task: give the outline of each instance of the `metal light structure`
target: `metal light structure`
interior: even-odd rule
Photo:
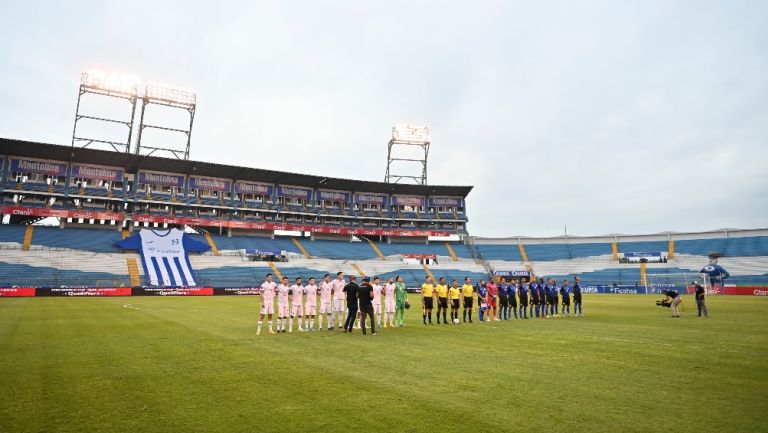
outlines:
[[[72,136],[72,146],[87,147],[93,143],[110,145],[116,151],[130,152],[130,148],[137,100],[137,94],[138,80],[134,77],[117,73],[92,70],[81,73],[77,104]],[[131,106],[130,120],[107,118],[81,114],[80,110],[82,98],[87,94],[91,94],[99,96],[127,100]],[[105,123],[117,124],[126,126],[128,130],[126,142],[78,136],[78,125],[81,120],[90,120]]]
[[[388,145],[388,159],[385,177],[385,182],[390,183],[398,183],[405,179],[413,181],[418,184],[423,185],[427,185],[427,165],[430,143],[430,132],[428,127],[403,124],[399,124],[392,127],[392,135]],[[394,162],[397,165],[417,165],[417,163],[421,165],[420,175],[418,173],[418,168],[414,169],[414,174],[396,174],[392,172],[392,166]],[[423,153],[423,157],[416,158],[411,155],[403,155],[406,150],[417,146],[419,155]]]
[[[191,136],[196,106],[196,94],[192,91],[151,82],[146,84],[143,97],[139,127],[135,153],[140,155],[144,150],[147,156],[159,151],[169,153],[178,159],[188,160],[191,141]],[[146,108],[152,104],[184,110],[189,114],[189,125],[187,129],[174,128],[166,126],[149,124],[145,123]],[[179,133],[186,135],[186,144],[184,149],[167,146],[161,147],[142,144],[142,134],[147,128]]]

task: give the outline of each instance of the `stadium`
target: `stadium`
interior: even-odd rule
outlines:
[[[418,78],[422,60],[440,72],[389,102],[392,83],[383,78],[377,100],[360,83],[380,83],[374,74],[343,75],[360,65],[333,56],[347,44],[325,37],[336,34],[329,10],[311,12],[307,16],[326,16],[320,27],[295,14],[271,18],[272,11],[242,7],[247,22],[229,22],[199,41],[180,10],[162,22],[175,32],[146,39],[134,34],[131,46],[186,47],[163,69],[145,61],[143,70],[186,74],[203,82],[214,112],[199,109],[197,92],[102,68],[80,68],[75,76],[49,82],[46,88],[69,86],[78,90],[71,139],[47,139],[54,125],[29,117],[31,134],[17,133],[8,111],[30,113],[18,97],[47,102],[52,96],[29,92],[23,83],[0,105],[0,432],[466,432],[468,429],[489,431],[608,432],[768,432],[768,229],[762,218],[740,218],[764,207],[765,178],[751,178],[745,160],[760,157],[740,152],[739,140],[749,141],[740,129],[708,156],[690,143],[697,140],[683,133],[660,160],[687,156],[714,175],[711,160],[726,161],[725,173],[758,186],[734,192],[734,205],[718,203],[683,216],[684,230],[644,230],[646,209],[691,193],[660,167],[643,167],[643,179],[632,179],[643,152],[653,153],[636,144],[634,120],[646,127],[642,114],[623,124],[618,113],[629,108],[611,103],[607,121],[590,137],[599,142],[606,130],[633,144],[632,151],[615,150],[612,143],[600,151],[617,154],[589,165],[607,173],[599,178],[582,175],[577,139],[559,141],[574,130],[569,120],[559,120],[553,136],[538,131],[552,128],[534,115],[549,111],[561,115],[558,101],[543,108],[534,101],[548,96],[541,89],[528,95],[524,78],[490,68],[473,77],[472,86],[455,86],[455,60],[463,52],[469,64],[494,39],[483,30],[506,28],[507,22],[488,24],[496,14],[484,15],[478,27],[468,26],[476,11],[444,7],[456,15],[444,36],[465,27],[474,29],[460,38],[428,43],[452,48],[433,58],[408,45],[423,22],[389,11],[386,30],[375,30],[395,52],[373,54]],[[421,110],[463,125],[452,145],[433,148],[431,125],[392,122],[378,128],[381,144],[339,140],[338,148],[328,144],[353,131],[319,112],[341,110],[344,91],[361,94],[363,116],[392,116]],[[270,54],[279,59],[295,36],[307,50],[321,52],[346,70],[328,81],[289,79],[289,61],[263,74],[264,62],[248,63],[244,51],[283,46]],[[254,130],[248,122],[261,115],[259,128],[318,129],[316,143],[289,146],[267,140],[234,143],[223,137],[250,137]],[[575,222],[597,216],[603,231],[542,236],[543,213],[566,213]],[[574,201],[550,202],[545,177],[550,164],[567,161]],[[523,112],[487,106],[472,98],[485,93],[504,93],[504,86],[482,86],[497,75],[527,104]],[[351,143],[366,149],[364,161],[334,159],[331,169],[317,169],[320,151],[294,156],[299,149],[324,146],[323,153],[344,152]],[[318,112],[309,114],[284,100],[313,105],[315,90],[329,86]],[[532,147],[550,141],[565,155],[540,160]],[[338,37],[350,44],[377,44],[361,28]],[[561,117],[584,120],[592,95],[578,97],[578,108]],[[244,106],[236,93],[248,94],[249,85],[264,93],[265,108],[250,100]],[[643,110],[664,112],[656,94],[643,95]],[[543,77],[546,88],[568,78],[549,75],[556,67],[530,74]],[[312,53],[296,64],[323,74]],[[386,142],[387,164],[367,156]],[[266,164],[269,152],[291,160],[291,165]],[[542,48],[520,63],[535,71]],[[663,190],[642,185],[652,178],[668,177]],[[496,148],[485,142],[491,129],[504,136]],[[532,185],[544,199],[515,195]],[[221,60],[230,42],[236,68]],[[20,84],[27,69],[9,62]],[[219,157],[212,150],[236,150],[237,158]],[[659,218],[674,213],[674,208],[646,212]],[[701,202],[716,202],[716,185],[711,196],[701,192]],[[505,58],[508,40],[491,54]],[[350,173],[342,169],[348,163],[367,167]],[[603,186],[619,182],[627,193]],[[199,15],[218,19],[206,6]],[[109,49],[117,42],[112,35],[104,37]],[[290,118],[289,125],[274,123],[276,117]],[[515,123],[532,123],[535,134]],[[416,23],[399,32],[398,22]],[[377,29],[378,19],[360,21]],[[409,107],[392,114],[392,104]]]

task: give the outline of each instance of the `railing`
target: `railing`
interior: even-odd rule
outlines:
[[[473,259],[474,260],[482,265],[489,276],[493,275],[493,270],[490,264],[484,257],[480,251],[476,248],[473,241],[471,237],[465,237],[465,243],[468,248]]]

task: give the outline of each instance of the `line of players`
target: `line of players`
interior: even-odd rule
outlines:
[[[421,294],[423,310],[423,324],[432,324],[432,311],[437,303],[437,324],[441,323],[440,318],[442,313],[442,323],[449,324],[446,316],[449,304],[451,309],[451,323],[460,324],[458,317],[459,299],[463,299],[463,321],[472,323],[474,296],[477,295],[478,315],[479,321],[502,320],[518,319],[564,317],[571,315],[571,295],[573,295],[574,307],[574,316],[582,317],[582,301],[581,278],[576,276],[572,288],[568,280],[564,280],[562,286],[558,287],[556,279],[551,278],[546,280],[542,276],[538,282],[534,276],[529,283],[525,277],[519,280],[494,277],[489,283],[482,279],[477,286],[473,286],[469,277],[465,278],[464,285],[459,289],[457,280],[453,280],[450,289],[447,285],[445,278],[439,278],[439,284],[435,285],[433,276],[428,275],[425,282],[421,287]]]
[[[271,273],[266,275],[261,287],[261,308],[256,335],[260,335],[264,318],[268,318],[269,334],[293,332],[294,318],[297,322],[297,331],[302,332],[319,330],[323,328],[323,315],[327,318],[328,331],[336,329],[334,325],[338,322],[338,329],[342,331],[347,313],[346,296],[345,289],[346,283],[343,272],[338,272],[335,279],[331,280],[330,274],[325,274],[322,281],[317,285],[314,277],[309,278],[307,285],[303,285],[301,277],[295,278],[294,283],[290,285],[288,277],[283,277],[279,283],[275,282]],[[380,327],[404,326],[404,310],[407,299],[406,288],[400,277],[388,279],[383,285],[377,276],[373,281],[373,297],[374,314]],[[275,310],[274,299],[277,298],[277,314],[276,333],[273,329],[273,315]],[[356,328],[360,328],[360,317],[358,313]],[[384,303],[382,318],[382,296]],[[320,301],[318,312],[318,296]]]

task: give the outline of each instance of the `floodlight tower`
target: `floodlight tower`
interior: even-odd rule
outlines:
[[[141,154],[143,149],[148,151],[147,155],[150,155],[157,151],[161,151],[169,153],[178,159],[188,160],[191,141],[191,135],[196,107],[196,94],[188,90],[176,88],[154,83],[146,83],[145,90],[142,100],[142,104],[138,135],[135,152],[137,154]],[[181,129],[158,125],[154,125],[145,123],[145,117],[146,109],[151,104],[186,110],[189,116],[189,125],[187,129]],[[171,147],[160,147],[145,145],[142,144],[142,139],[143,131],[147,128],[180,133],[186,135],[186,145],[184,149]]]
[[[427,162],[430,144],[430,138],[429,129],[425,126],[417,126],[400,124],[396,125],[392,128],[392,135],[388,145],[388,159],[385,177],[385,182],[390,183],[398,183],[404,179],[411,180],[421,185],[427,185]],[[393,162],[404,162],[414,166],[416,162],[421,164],[421,170],[420,174],[393,174],[391,169]],[[418,148],[418,156],[423,152],[423,157],[413,157],[413,155],[404,155],[408,147],[412,148],[414,147]]]
[[[130,147],[137,101],[137,78],[113,73],[92,70],[82,73],[80,84],[72,137],[72,146],[87,147],[93,143],[108,144],[116,151],[130,152]],[[82,97],[87,94],[92,94],[100,96],[127,100],[131,106],[130,120],[115,119],[80,114],[80,108]],[[84,119],[127,126],[128,132],[126,141],[115,141],[78,136],[78,122]]]

